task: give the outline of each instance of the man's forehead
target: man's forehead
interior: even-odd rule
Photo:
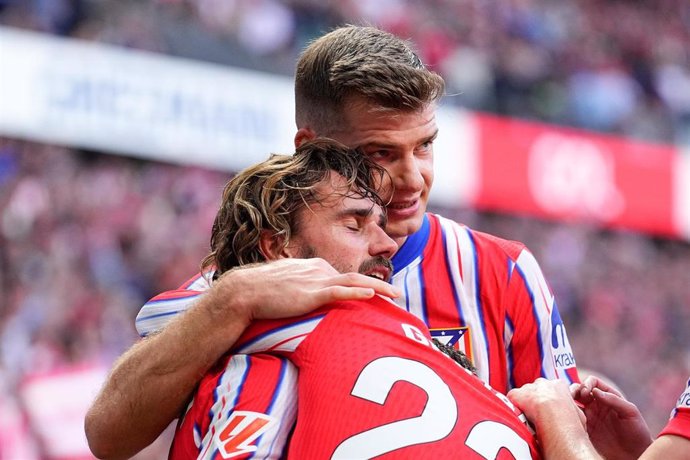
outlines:
[[[418,144],[426,141],[438,132],[435,114],[435,105],[431,104],[423,109],[415,111],[404,111],[378,110],[374,107],[358,103],[346,106],[344,129],[333,132],[332,137],[352,147],[359,147],[376,146],[392,148],[409,144]]]
[[[329,208],[337,211],[344,210],[348,208],[361,210],[364,209],[372,211],[376,217],[384,213],[384,210],[362,191],[355,186],[348,184],[346,179],[338,173],[331,171],[331,173],[314,187],[314,191],[317,199],[317,208]],[[318,209],[315,208],[311,210],[318,213]]]
[[[357,199],[364,199],[364,193],[352,184],[348,184],[348,180],[346,178],[334,171],[330,171],[327,177],[315,185],[314,190],[318,200],[324,204],[328,203],[335,204],[342,202],[346,198],[351,197]]]

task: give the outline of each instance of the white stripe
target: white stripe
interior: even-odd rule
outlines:
[[[407,310],[418,318],[423,319],[423,305],[421,279],[420,266],[421,260],[421,256],[415,259],[402,270],[397,273],[392,279],[392,284],[400,289],[404,293],[393,301],[402,308]]]
[[[509,356],[509,344],[511,343],[514,332],[514,325],[511,325],[510,321],[506,318],[504,326],[504,339],[506,358],[506,374],[508,377],[506,384],[507,384],[507,391],[513,388],[511,382],[513,374],[511,366],[515,367],[515,356]]]
[[[313,331],[321,321],[322,317],[317,317],[306,321],[277,329],[269,332],[266,336],[255,342],[253,342],[238,349],[238,353],[257,353],[277,349],[285,351],[294,351],[299,345],[306,335]],[[274,348],[277,344],[281,344],[278,348]]]
[[[278,422],[271,427],[261,438],[259,446],[253,457],[259,459],[278,459],[282,457],[286,447],[288,437],[296,419],[298,392],[297,388],[298,380],[298,369],[292,362],[285,360],[286,366],[285,373],[278,389],[278,394],[268,415],[274,417]]]
[[[210,288],[209,280],[213,278],[212,277],[214,272],[209,272],[203,275],[200,274],[190,285],[184,289],[188,290],[199,291],[204,291]]]
[[[304,339],[306,339],[307,335],[303,335],[291,339],[283,343],[279,346],[272,348],[271,351],[281,351],[294,352]]]
[[[536,259],[528,250],[523,250],[517,259],[517,265],[524,275],[528,287],[534,298],[534,312],[538,318],[540,329],[539,333],[542,339],[542,346],[544,353],[542,365],[546,374],[547,378],[557,378],[558,374],[555,367],[553,352],[550,342],[552,333],[551,314],[554,303],[554,297],[549,288]]]
[[[462,314],[466,324],[469,328],[472,347],[472,357],[479,377],[485,382],[489,382],[489,367],[486,336],[481,320],[477,303],[475,260],[475,250],[467,228],[441,217],[440,221],[446,235],[446,252],[451,268],[452,279],[455,284],[457,296],[460,300]],[[458,257],[458,252],[463,263],[461,267]],[[462,279],[458,278],[462,270]]]
[[[145,336],[163,329],[175,317],[189,308],[199,299],[200,295],[176,299],[172,299],[153,301],[148,302],[142,307],[135,320],[136,329],[140,336]]]
[[[203,437],[201,445],[202,448],[198,460],[211,459],[216,447],[212,445],[214,437],[210,426],[222,426],[223,422],[229,418],[231,411],[225,410],[225,405],[224,400],[228,404],[233,404],[238,395],[238,391],[248,367],[247,364],[248,357],[244,355],[235,355],[229,361],[215,390],[217,394],[215,403],[211,406],[210,411],[212,418],[209,428]]]
[[[285,359],[285,372],[281,381],[276,389],[277,395],[268,415],[277,421],[266,432],[262,434],[252,458],[259,459],[280,459],[286,446],[288,436],[296,420],[297,400],[297,386],[298,370],[289,360]],[[230,360],[217,387],[217,399],[211,409],[213,419],[202,441],[202,449],[198,459],[203,460],[212,458],[214,452],[220,447],[217,443],[217,432],[234,412],[234,408],[230,406],[238,396],[238,389],[247,370],[247,355],[235,355]],[[216,435],[214,435],[211,426],[216,426]],[[228,404],[223,404],[223,396]]]

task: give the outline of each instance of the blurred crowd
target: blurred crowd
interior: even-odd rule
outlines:
[[[72,382],[63,392],[54,387],[50,394],[56,399],[74,400],[71,411],[83,410],[93,397],[97,388],[88,387],[83,371],[88,369],[92,375],[103,374],[120,354],[137,339],[133,319],[144,301],[159,292],[176,287],[197,270],[207,248],[211,224],[228,174],[146,162],[0,138],[0,293],[0,385],[23,404],[28,426],[44,423],[49,416],[55,424],[71,422],[83,442],[82,420],[66,420],[57,401],[48,401],[33,410],[28,406],[41,396],[24,393],[33,381],[61,376]],[[7,441],[0,425],[0,458],[20,458],[1,454]],[[0,415],[3,411],[3,396],[0,390]]]
[[[0,380],[15,397],[24,381],[34,375],[95,364],[107,370],[115,358],[137,339],[133,324],[138,308],[153,294],[178,286],[197,269],[208,248],[210,229],[228,173],[150,162],[16,140],[0,139],[0,285],[3,301],[0,310]],[[611,377],[644,412],[653,430],[661,428],[690,370],[690,245],[684,242],[652,239],[641,234],[597,229],[571,223],[567,224],[476,212],[469,210],[435,209],[441,213],[481,230],[527,243],[540,261],[555,294],[580,366]]]
[[[443,74],[448,84],[446,103],[479,110],[690,146],[690,3],[686,0],[611,1],[597,0],[426,0],[345,0],[331,1],[303,0],[0,0],[0,24],[290,75],[298,52],[311,39],[337,24],[370,22],[414,41],[424,61]],[[151,295],[177,286],[196,270],[207,249],[211,223],[229,173],[150,162],[0,137],[0,347],[0,458],[4,435],[16,440],[22,431],[30,441],[36,434],[20,389],[31,376],[87,365],[105,369],[136,339],[133,320],[139,308]],[[690,370],[690,246],[685,242],[654,239],[639,234],[456,209],[437,210],[477,229],[525,242],[539,259],[556,296],[579,366],[610,376],[642,410],[654,432],[661,428]]]
[[[0,23],[20,27],[288,75],[293,74],[295,58],[309,40],[342,23],[372,23],[413,41],[424,61],[446,78],[449,96],[445,102],[467,108],[629,136],[650,141],[690,145],[690,2],[683,0],[317,0],[0,0]]]

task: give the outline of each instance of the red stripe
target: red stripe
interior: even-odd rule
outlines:
[[[507,359],[504,344],[505,299],[503,295],[508,284],[508,259],[501,246],[497,246],[493,238],[488,238],[486,234],[472,232],[474,240],[477,260],[476,275],[478,277],[479,297],[483,322],[483,328],[488,350],[490,385],[494,388],[507,388]]]
[[[426,314],[429,321],[428,328],[448,328],[466,326],[459,313],[459,308],[455,300],[455,292],[446,257],[442,229],[437,215],[429,214],[430,230],[429,239],[424,249],[421,265],[421,275],[424,287],[423,297],[427,308]]]
[[[204,291],[189,290],[185,290],[179,289],[177,290],[167,291],[163,293],[157,295],[148,301],[148,302],[167,300],[172,300],[193,297],[197,296]]]

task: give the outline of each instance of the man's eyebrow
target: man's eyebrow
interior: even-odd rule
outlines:
[[[348,208],[338,212],[337,217],[345,217],[352,216],[365,218],[370,216],[373,212],[372,207],[366,207],[356,208]]]
[[[395,149],[400,145],[390,142],[383,142],[374,140],[363,144],[359,148],[370,148]],[[439,131],[438,127],[432,134],[421,139],[417,141],[417,144],[422,144],[433,141],[437,138]]]
[[[362,218],[367,218],[371,216],[374,212],[373,210],[375,206],[368,206],[370,207],[354,208],[349,208],[342,211],[337,214],[339,218],[351,216]],[[380,213],[378,220],[378,224],[381,228],[385,228],[387,224],[387,213],[384,211]]]
[[[384,209],[383,213],[382,211],[379,218],[379,226],[385,230],[387,223],[388,219],[387,218],[387,214]]]

